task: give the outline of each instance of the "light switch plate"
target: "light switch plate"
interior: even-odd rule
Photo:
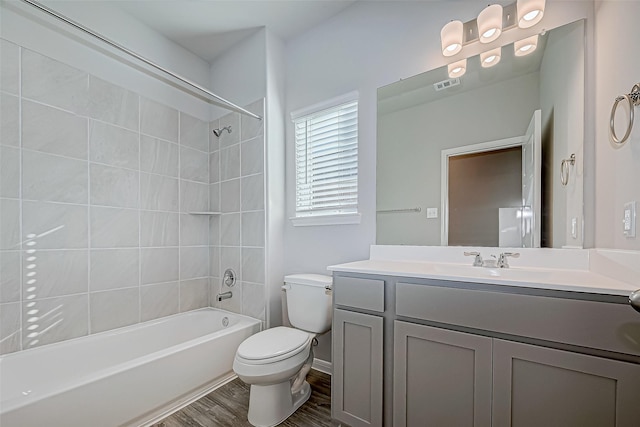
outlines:
[[[428,219],[433,218],[438,218],[438,208],[427,208],[427,217]]]
[[[623,232],[625,237],[630,238],[636,238],[636,202],[632,201],[624,204],[623,213]]]

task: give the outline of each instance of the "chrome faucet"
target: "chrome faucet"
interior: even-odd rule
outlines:
[[[473,266],[475,267],[479,267],[483,266],[483,260],[481,255],[480,252],[464,252],[464,255],[467,256],[472,256],[476,257],[474,259]]]
[[[500,254],[497,263],[497,267],[502,268],[509,268],[508,259],[508,257],[518,258],[520,255],[520,253],[517,253],[505,252]]]

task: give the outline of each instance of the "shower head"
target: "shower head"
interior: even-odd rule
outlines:
[[[226,126],[226,127],[215,129],[212,130],[216,137],[220,137],[223,131],[225,130],[229,133],[233,132],[231,126]]]

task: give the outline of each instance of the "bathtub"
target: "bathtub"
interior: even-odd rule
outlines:
[[[74,427],[88,427],[143,426],[151,424],[233,378],[232,363],[237,348],[242,341],[261,329],[261,321],[216,309],[207,308],[168,317],[123,328],[11,354],[0,357],[0,426],[5,427],[55,426]]]

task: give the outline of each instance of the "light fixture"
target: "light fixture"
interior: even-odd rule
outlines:
[[[477,18],[477,24],[478,28],[479,40],[482,43],[489,43],[497,39],[500,35],[502,31],[503,13],[503,9],[501,5],[493,4],[495,5],[490,5],[480,12]]]
[[[448,74],[450,78],[453,78],[460,77],[465,74],[466,70],[467,62],[466,58],[448,65]]]
[[[523,28],[528,28],[538,23],[542,18],[544,14],[545,4],[545,0],[517,0],[517,17],[518,27]]]
[[[458,20],[450,22],[443,27],[441,31],[441,36],[442,52],[445,57],[452,56],[461,51],[463,39],[463,23]]]
[[[492,67],[499,63],[501,58],[501,49],[500,47],[481,53],[480,55],[481,67],[486,68]]]
[[[515,56],[523,56],[528,55],[535,51],[537,47],[538,41],[538,35],[536,35],[517,41],[514,44]]]

